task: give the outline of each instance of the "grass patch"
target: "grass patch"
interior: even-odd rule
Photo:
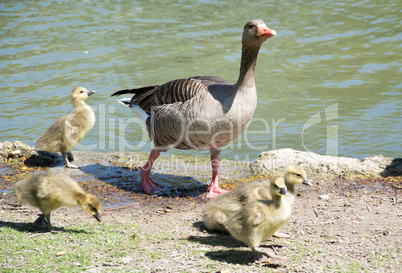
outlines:
[[[86,223],[81,224],[65,227],[63,231],[55,233],[37,233],[27,232],[31,224],[18,225],[18,229],[12,226],[2,226],[1,231],[0,240],[2,244],[0,251],[0,264],[3,269],[10,272],[17,270],[23,272],[41,270],[65,272],[78,271],[90,267],[101,265],[105,263],[122,263],[120,258],[126,256],[133,251],[140,240],[132,236],[138,232],[137,225],[129,223],[119,224],[118,226],[105,223],[99,225],[95,225]]]

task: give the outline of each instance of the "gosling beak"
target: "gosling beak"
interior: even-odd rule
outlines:
[[[307,186],[312,186],[312,182],[308,179],[306,177],[302,182],[302,184],[309,185]]]
[[[93,215],[93,216],[97,221],[101,222],[102,220],[102,218],[99,212]]]
[[[286,187],[283,187],[279,189],[279,193],[283,195],[287,195],[288,194],[287,189]]]
[[[96,91],[95,90],[91,91],[93,90],[87,90],[87,95],[90,96],[94,93],[96,93]]]

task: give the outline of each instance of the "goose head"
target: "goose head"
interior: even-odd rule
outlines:
[[[284,178],[287,184],[288,183],[294,185],[299,184],[303,184],[307,185],[312,186],[311,180],[307,179],[304,169],[299,166],[294,165],[290,165],[285,171]]]
[[[279,195],[286,195],[288,194],[284,179],[281,177],[274,177],[271,181],[271,185],[270,185],[272,193],[272,194]]]
[[[86,197],[85,201],[82,205],[83,209],[87,211],[90,214],[97,220],[100,222],[102,221],[102,218],[100,214],[101,207],[101,203],[99,199],[95,196],[91,194],[88,194]]]
[[[263,20],[259,19],[255,19],[257,20],[252,20],[246,23],[244,27],[243,38],[242,37],[243,44],[254,45],[260,45],[267,39],[276,35],[276,31],[271,29],[267,27]]]
[[[90,90],[85,89],[87,88],[82,87],[78,87],[74,89],[73,89],[70,94],[72,100],[79,100],[83,101],[85,100],[94,93],[96,93],[97,92]]]

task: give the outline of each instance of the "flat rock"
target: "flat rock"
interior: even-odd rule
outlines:
[[[361,160],[354,158],[320,155],[315,153],[299,151],[287,148],[260,153],[262,154],[250,164],[250,170],[253,175],[273,175],[284,170],[288,165],[299,165],[304,168],[309,176],[322,177],[335,177],[348,178],[358,176],[372,176],[376,177],[392,175],[402,175],[402,161],[400,158],[394,159],[380,155],[371,156]]]
[[[320,199],[323,200],[329,200],[330,199],[329,195],[321,195],[317,197]]]
[[[377,177],[402,176],[402,158],[393,158],[376,155],[365,158],[361,160],[354,158],[320,155],[315,153],[299,151],[288,148],[260,153],[262,154],[250,164],[249,168],[252,175],[266,175],[271,176],[277,174],[285,169],[289,165],[299,165],[304,168],[309,176],[318,177],[330,177],[349,178],[357,176],[370,176]],[[0,163],[10,162],[32,166],[53,167],[63,165],[64,160],[59,153],[49,153],[42,151],[36,151],[35,148],[19,141],[12,142],[8,141],[0,141]],[[112,153],[90,153],[81,151],[80,156],[89,160],[91,157],[100,158],[108,157],[109,161],[114,161],[115,155]],[[132,165],[132,161],[138,165],[138,161],[141,157],[142,153],[131,153],[133,159],[138,157],[138,160],[131,160],[131,157],[122,159],[130,169],[135,168],[136,165]],[[247,168],[242,167],[240,172],[246,175],[249,175]],[[198,164],[194,165],[194,169],[201,169],[198,167],[204,167]],[[220,177],[224,177],[225,173],[222,169]],[[233,173],[229,173],[227,177],[233,177]],[[158,164],[156,164],[154,170],[158,170]],[[205,174],[205,170],[201,173]],[[210,166],[208,161],[207,166]],[[192,166],[187,164],[187,167]]]

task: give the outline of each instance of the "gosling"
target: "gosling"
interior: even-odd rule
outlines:
[[[82,87],[77,87],[71,91],[70,95],[74,111],[68,114],[63,116],[53,123],[43,135],[38,139],[36,141],[35,145],[37,149],[49,152],[61,152],[65,162],[66,167],[71,168],[77,168],[79,167],[70,163],[74,158],[70,150],[78,144],[89,130],[92,128],[95,122],[95,115],[93,109],[84,102],[87,98],[95,92]]]
[[[293,205],[296,199],[297,195],[296,185],[303,184],[310,186],[312,186],[312,182],[308,179],[304,169],[299,166],[295,165],[290,165],[292,166],[287,167],[284,173],[283,172],[283,176],[289,194],[285,197],[290,204],[291,205]]]
[[[270,188],[270,182],[266,180],[261,181],[255,181],[243,184],[228,192],[220,195],[209,201],[202,211],[204,224],[210,231],[219,231],[224,233],[228,233],[224,225],[226,221],[240,211],[240,209],[248,203],[256,200],[265,199],[271,199]],[[301,167],[292,165],[287,168],[283,173],[284,180],[290,194],[285,197],[292,206],[297,196],[297,192],[295,186],[299,184],[305,184],[311,186],[311,182],[307,179],[305,171]],[[274,236],[278,237],[289,238],[289,235],[278,233]]]
[[[271,180],[270,187],[270,193],[273,199],[265,199],[253,201],[244,206],[237,214],[232,217],[225,223],[225,227],[234,238],[247,244],[258,256],[263,255],[269,258],[280,259],[287,259],[286,257],[282,257],[270,252],[262,250],[259,247],[262,241],[266,240],[272,236],[275,232],[277,230],[287,222],[291,215],[292,209],[290,204],[284,197],[287,193],[287,189],[283,177],[275,177]]]
[[[251,201],[261,199],[266,199],[270,197],[269,190],[269,184],[265,181],[253,181],[241,185],[223,194],[219,195],[207,203],[202,210],[203,220],[204,223],[207,228],[212,231],[217,231],[225,233],[229,233],[228,232],[224,225],[226,221],[240,211],[245,205]]]
[[[31,205],[39,208],[42,213],[36,221],[34,222],[33,227],[38,228],[47,228],[50,232],[52,228],[50,220],[50,212],[62,206],[68,206],[73,207],[79,205],[86,211],[94,217],[100,222],[102,219],[100,213],[101,207],[101,203],[97,197],[91,194],[86,194],[76,181],[66,174],[62,173],[42,173],[34,175],[29,179],[16,183],[14,187],[16,191],[24,201]]]

